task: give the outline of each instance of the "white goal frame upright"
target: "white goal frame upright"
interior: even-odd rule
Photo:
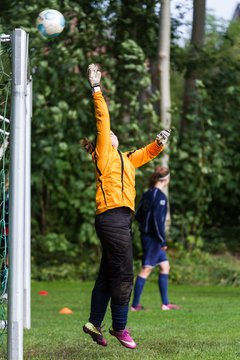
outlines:
[[[31,164],[31,149],[30,145],[31,139],[32,93],[32,85],[28,70],[28,35],[23,29],[15,29],[9,38],[11,42],[12,52],[12,84],[11,105],[10,128],[10,169],[9,192],[9,251],[8,260],[9,264],[8,295],[7,339],[8,346],[7,356],[8,360],[23,360],[23,329],[30,329],[31,325],[30,308],[30,292],[31,288],[30,275],[30,249],[31,227],[30,223],[31,219],[31,186],[30,182]]]

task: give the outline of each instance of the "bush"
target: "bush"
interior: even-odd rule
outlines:
[[[170,281],[173,283],[180,284],[219,285],[227,285],[240,286],[240,261],[229,253],[221,255],[212,255],[197,249],[190,253],[186,253],[183,251],[169,253],[169,258],[171,266],[170,277]]]

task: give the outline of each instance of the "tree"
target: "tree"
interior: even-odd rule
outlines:
[[[183,109],[181,121],[181,137],[184,137],[184,135],[187,130],[187,115],[193,110],[194,106],[194,93],[196,90],[196,80],[201,78],[201,72],[199,59],[204,42],[205,24],[206,0],[194,0],[193,5],[193,14],[192,33],[190,46],[188,54],[188,58],[186,70],[185,81],[185,85],[183,99]]]
[[[171,115],[170,110],[171,106],[170,89],[170,30],[171,26],[170,7],[170,0],[161,0],[161,6],[159,22],[159,32],[158,55],[158,65],[159,77],[160,99],[160,110],[161,122],[164,129],[171,129]],[[161,162],[163,166],[168,167],[169,157],[167,151],[167,145],[164,153],[161,158]],[[169,231],[170,227],[171,220],[170,211],[170,206],[168,203],[168,211],[166,219],[166,230]],[[168,196],[168,187],[165,191]]]
[[[158,55],[158,68],[159,74],[160,102],[160,110],[161,122],[164,129],[171,129],[171,115],[170,110],[171,106],[170,89],[170,23],[171,25],[170,16],[170,0],[162,0],[161,5],[159,25],[159,32]],[[164,166],[168,167],[168,156],[166,151],[162,157],[162,162]]]

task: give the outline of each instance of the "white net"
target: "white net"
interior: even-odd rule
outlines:
[[[8,223],[9,195],[8,191],[9,183],[9,152],[10,130],[10,104],[11,80],[11,48],[10,37],[4,34],[0,36],[0,115],[0,332],[1,336],[0,339],[2,343],[1,352],[6,354],[6,345],[5,347],[6,338],[4,335],[7,331],[7,300],[8,278]]]

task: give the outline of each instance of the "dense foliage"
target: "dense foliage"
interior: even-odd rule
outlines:
[[[100,250],[94,229],[95,195],[95,177],[94,168],[88,155],[80,148],[79,140],[85,136],[94,139],[95,127],[91,94],[86,77],[86,70],[89,63],[100,63],[103,71],[103,90],[109,104],[113,130],[118,134],[122,151],[144,146],[162,129],[158,111],[159,94],[156,88],[156,77],[152,70],[156,64],[158,37],[159,2],[154,0],[112,1],[95,1],[53,0],[46,2],[42,0],[16,1],[3,0],[0,5],[1,17],[0,32],[8,33],[18,26],[30,33],[30,61],[33,80],[32,161],[32,243],[34,276],[40,278],[64,277],[67,273],[85,278],[95,273]],[[232,24],[227,31],[215,26],[209,27],[205,46],[197,59],[188,59],[188,47],[179,46],[176,41],[178,20],[174,18],[172,34],[172,115],[175,128],[169,149],[171,174],[170,198],[172,219],[171,240],[189,250],[198,247],[213,251],[227,250],[240,251],[237,239],[240,228],[238,207],[240,195],[239,185],[240,163],[238,134],[240,129],[238,118],[240,83],[239,68],[239,23]],[[187,121],[187,136],[181,140],[178,135],[184,72],[189,61],[198,66],[202,79],[198,81],[197,110],[189,114]],[[46,7],[61,10],[67,21],[67,28],[58,38],[47,40],[40,36],[35,26],[36,16]],[[146,185],[148,176],[161,159],[161,155],[158,160],[137,170],[137,201]],[[135,256],[139,259],[140,251],[137,227],[135,223]]]

